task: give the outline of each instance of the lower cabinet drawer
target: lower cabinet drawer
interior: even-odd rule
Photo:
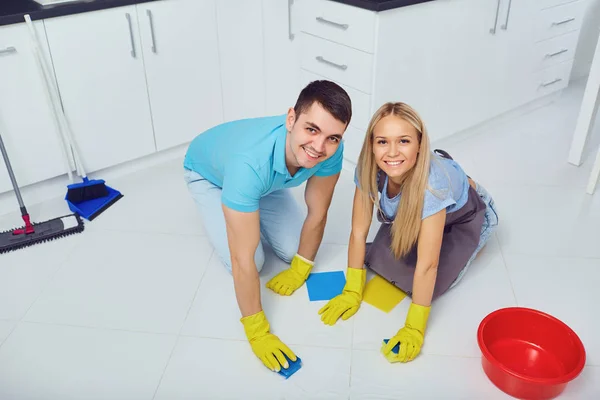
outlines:
[[[575,31],[546,41],[536,43],[535,54],[535,58],[534,71],[536,71],[556,65],[574,58],[577,46],[577,42],[579,35],[579,31]]]
[[[570,32],[579,30],[581,28],[586,8],[588,4],[586,0],[581,0],[551,8],[541,11],[536,18],[535,37],[536,41],[540,41],[552,38]]]
[[[564,62],[542,70],[535,73],[533,75],[531,90],[532,90],[535,98],[539,98],[565,88],[568,86],[571,72],[573,64],[573,60],[569,60]]]
[[[373,55],[338,44],[303,33],[299,37],[301,41],[301,67],[304,69],[368,94],[370,94],[372,89],[372,77]]]
[[[356,164],[358,160],[362,147],[366,133],[366,129],[359,129],[351,125],[347,129],[345,133],[343,138],[344,142],[344,158],[349,161]]]

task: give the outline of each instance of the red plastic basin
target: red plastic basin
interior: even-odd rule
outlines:
[[[482,366],[489,379],[502,391],[516,398],[530,400],[553,399],[565,389],[566,385],[580,374],[585,364],[586,356],[584,346],[574,331],[558,319],[540,311],[519,307],[511,307],[494,311],[483,319],[478,329],[478,343],[482,353]]]

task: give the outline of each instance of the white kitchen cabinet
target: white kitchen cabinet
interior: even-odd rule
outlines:
[[[305,0],[300,19],[301,70],[335,81],[354,90],[353,96],[361,99],[354,107],[355,115],[362,114],[367,106],[369,116],[387,101],[403,101],[414,107],[423,118],[433,141],[472,127],[567,86],[579,29],[587,0],[547,0],[542,3],[529,0],[440,0],[379,12],[374,12],[328,0]],[[355,163],[363,137],[359,133],[367,128],[364,117],[351,123],[357,130],[345,138],[347,145],[346,159]]]
[[[78,144],[83,161],[88,173],[153,153],[155,148],[142,51],[138,26],[138,20],[135,5],[49,19],[45,21],[46,31],[60,93],[66,115]]]
[[[0,90],[0,133],[7,149],[16,178],[21,187],[67,173],[63,155],[52,112],[44,92],[44,83],[39,73],[30,42],[29,31],[24,23],[0,27]],[[41,44],[41,49],[49,64],[49,57],[44,29],[42,21],[35,21],[34,25]],[[13,190],[3,161],[0,157],[0,193]],[[15,210],[18,207],[15,199]]]
[[[190,141],[198,134],[213,126],[223,122],[223,103],[221,93],[221,80],[218,45],[215,0],[172,0],[137,4],[141,38],[141,47],[143,54],[157,150],[160,151]]]
[[[298,32],[297,25],[299,10],[302,0],[263,0],[264,53],[265,67],[266,115],[285,114],[289,108],[294,106],[302,88],[300,81],[300,49],[297,37]]]
[[[262,0],[217,0],[217,17],[222,88],[224,111],[224,119],[228,121],[245,118],[261,117],[265,115],[266,103],[263,27],[262,6]]]

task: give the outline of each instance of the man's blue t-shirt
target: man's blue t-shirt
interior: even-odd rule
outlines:
[[[428,186],[425,192],[422,216],[422,220],[444,209],[448,214],[458,210],[464,206],[468,199],[469,184],[468,177],[459,164],[452,160],[444,158],[432,153],[429,173]],[[394,219],[400,202],[401,192],[392,198],[388,197],[387,192],[388,177],[383,172],[380,176],[385,179],[384,186],[380,198],[380,207],[388,219]],[[358,187],[358,180],[355,172],[355,182]]]
[[[287,130],[285,124],[286,115],[281,116],[246,119],[229,122],[214,127],[199,135],[191,142],[184,160],[184,167],[198,173],[215,185],[222,188],[222,202],[229,208],[243,212],[252,212],[259,209],[259,202],[261,198],[276,190],[298,186],[313,176],[330,176],[341,172],[343,159],[343,143],[340,144],[336,152],[330,158],[310,169],[300,168],[292,177],[289,173],[285,160]]]

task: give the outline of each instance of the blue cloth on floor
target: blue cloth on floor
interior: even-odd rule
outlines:
[[[310,301],[329,300],[342,293],[346,281],[344,273],[341,271],[337,271],[333,272],[311,273],[306,282]]]

